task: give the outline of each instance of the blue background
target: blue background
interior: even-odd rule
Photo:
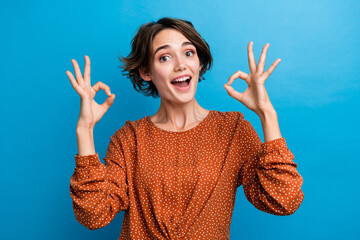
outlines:
[[[360,14],[360,1],[354,0],[313,0],[261,1],[257,0],[235,1],[91,1],[87,0],[39,1],[1,1],[0,16],[1,36],[0,40],[1,118],[1,168],[0,172],[2,215],[0,222],[2,239],[117,239],[120,235],[123,211],[107,227],[94,231],[88,230],[75,220],[69,190],[69,182],[75,166],[74,156],[77,152],[76,127],[79,112],[80,98],[72,87],[65,71],[74,72],[70,59],[77,59],[83,72],[84,55],[90,56],[92,84],[101,81],[109,85],[116,98],[113,105],[96,126],[94,132],[96,150],[102,159],[105,155],[110,136],[128,120],[135,120],[155,113],[159,106],[159,100],[144,96],[134,90],[129,80],[122,76],[117,57],[129,54],[130,42],[140,24],[166,16],[189,19],[210,45],[214,59],[214,67],[205,76],[206,80],[198,85],[197,100],[204,108],[225,111],[241,111],[253,125],[263,141],[262,126],[257,115],[229,96],[223,86],[231,75],[239,69],[249,73],[246,48],[249,41],[254,41],[254,52],[257,61],[265,43],[269,43],[266,68],[277,58],[283,59],[265,84],[268,94],[277,112],[281,131],[294,155],[300,173],[304,179],[303,189],[305,196],[302,206],[292,216],[274,216],[255,209],[245,198],[242,187],[238,191],[231,229],[231,239],[359,239],[359,166],[359,98]],[[239,91],[245,91],[245,81],[238,80],[232,85]],[[101,104],[107,97],[102,90],[94,99]]]

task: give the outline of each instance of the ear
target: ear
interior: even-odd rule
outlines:
[[[145,70],[144,68],[140,67],[139,66],[139,70],[138,68],[141,78],[144,79],[146,81],[151,81],[151,77],[150,72],[146,71]]]

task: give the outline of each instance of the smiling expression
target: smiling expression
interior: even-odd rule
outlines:
[[[147,81],[152,81],[156,87],[161,97],[176,103],[183,103],[191,101],[195,96],[201,65],[195,46],[179,31],[172,29],[164,29],[156,35],[153,41],[152,49],[153,55],[149,73],[142,73],[142,78]],[[174,82],[175,81],[186,81],[190,84],[186,87],[178,87],[170,82]]]

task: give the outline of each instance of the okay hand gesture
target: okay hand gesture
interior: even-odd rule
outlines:
[[[76,79],[70,71],[65,71],[73,87],[80,97],[80,110],[79,119],[77,124],[77,128],[94,128],[95,125],[102,117],[107,111],[113,103],[115,98],[115,94],[111,94],[110,87],[102,82],[98,82],[91,87],[90,72],[90,58],[85,55],[85,63],[84,74],[82,75],[78,64],[76,60],[74,59],[71,61],[73,65],[75,73]],[[100,89],[104,90],[108,96],[106,100],[103,104],[99,105],[94,99],[95,95]]]
[[[253,52],[253,42],[248,43],[248,60],[249,62],[250,74],[245,73],[241,71],[238,71],[231,76],[228,81],[224,86],[230,96],[236,99],[242,103],[248,108],[253,111],[258,115],[264,113],[265,111],[273,108],[264,85],[265,82],[281,60],[281,59],[275,60],[273,64],[264,72],[264,70],[266,55],[269,44],[265,45],[262,51],[258,65],[257,67]],[[244,79],[248,86],[244,92],[240,93],[235,90],[230,86],[236,78]]]

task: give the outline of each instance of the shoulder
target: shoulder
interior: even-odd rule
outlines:
[[[221,122],[238,122],[242,120],[244,120],[244,114],[238,111],[224,111],[226,112],[218,111],[214,110],[214,117],[216,118]]]
[[[135,138],[135,135],[139,130],[144,129],[147,127],[147,117],[143,117],[143,118],[135,120],[129,120],[125,121],[124,125],[117,130],[116,131],[113,135],[113,136],[120,137],[131,138]]]
[[[243,125],[244,115],[244,114],[238,111],[219,111],[213,110],[212,119],[211,124],[207,127],[209,127],[215,131],[228,132],[234,132],[235,129],[239,128]]]
[[[243,129],[247,128],[251,128],[252,126],[250,122],[244,118],[244,114],[242,112],[236,111],[228,111],[224,112],[218,111],[214,111],[214,117],[216,121],[214,121],[221,129],[226,130],[226,129],[233,132],[241,132]]]

